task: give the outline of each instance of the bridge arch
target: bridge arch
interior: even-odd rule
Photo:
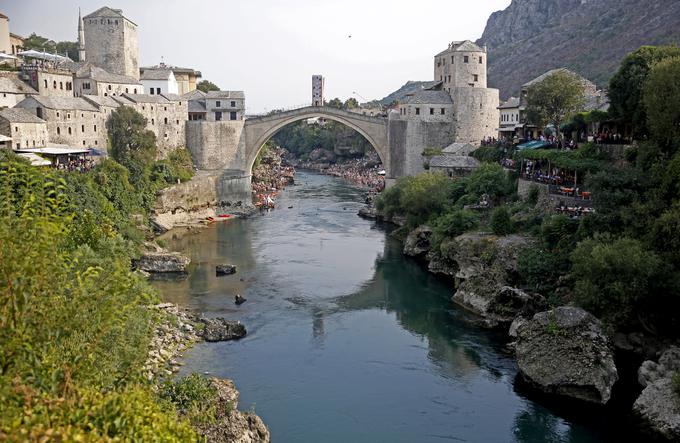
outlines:
[[[389,151],[386,118],[365,116],[360,114],[329,107],[306,107],[265,116],[247,119],[245,123],[246,143],[246,171],[250,173],[256,158],[259,152],[267,141],[281,129],[291,123],[312,118],[321,117],[343,124],[361,134],[376,151],[389,177]]]

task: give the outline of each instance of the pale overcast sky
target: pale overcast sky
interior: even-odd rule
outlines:
[[[480,37],[490,13],[508,6],[512,0],[249,0],[238,1],[196,0],[111,0],[107,3],[91,0],[0,0],[0,11],[10,17],[10,31],[25,36],[34,32],[57,41],[76,39],[78,6],[85,15],[105,5],[123,10],[125,16],[137,24],[141,66],[157,64],[163,57],[166,63],[196,69],[223,89],[245,90],[248,113],[309,103],[311,99],[311,76],[318,73],[326,76],[326,98],[355,96],[359,101],[382,98],[397,89],[408,80],[431,80],[433,75],[433,56],[454,40],[475,40]]]

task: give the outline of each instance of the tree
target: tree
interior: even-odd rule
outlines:
[[[337,97],[333,99],[326,103],[326,106],[333,107],[333,108],[342,109],[343,107],[343,102]]]
[[[207,80],[203,80],[198,83],[197,82],[196,88],[201,91],[205,93],[209,92],[210,91],[219,91],[220,89],[217,85]]]
[[[509,211],[505,205],[498,207],[494,209],[492,213],[490,222],[490,226],[494,234],[501,236],[507,235],[513,232],[514,228],[513,223],[511,219]]]
[[[354,97],[349,97],[345,102],[343,106],[343,108],[348,110],[351,109],[355,109],[359,107],[359,103],[358,102]]]
[[[155,134],[151,131],[146,129],[147,119],[141,114],[130,107],[126,106],[122,106],[115,110],[110,116],[106,123],[111,143],[111,153],[114,159],[123,165],[128,166],[133,162],[140,162],[143,164],[149,164],[155,159],[156,151],[156,141]]]
[[[643,89],[643,100],[647,116],[647,125],[651,135],[664,148],[671,150],[670,155],[677,148],[677,144],[680,140],[680,56],[667,58],[653,66],[645,82]]]
[[[553,125],[556,130],[558,139],[561,139],[560,129],[563,121],[570,115],[582,110],[585,102],[584,87],[581,79],[575,74],[565,71],[558,71],[540,82],[529,87],[527,97],[527,115],[530,122],[540,127],[544,127],[549,123]]]
[[[45,51],[51,53],[57,53],[61,55],[65,54],[74,61],[78,59],[78,43],[69,41],[55,42],[45,37],[33,33],[23,41],[23,46],[24,50],[28,50],[31,49],[39,51]]]
[[[647,134],[646,125],[647,121],[645,109],[643,105],[643,89],[645,81],[653,65],[668,57],[680,56],[680,48],[673,46],[656,47],[652,46],[643,46],[624,58],[619,69],[610,81],[608,94],[610,101],[610,114],[615,118],[619,118],[633,125],[633,135],[638,138]]]

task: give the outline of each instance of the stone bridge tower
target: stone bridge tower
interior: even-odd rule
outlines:
[[[128,76],[139,80],[139,65],[138,61],[139,55],[137,31],[137,25],[123,16],[122,10],[103,7],[83,17],[84,48],[87,61],[112,73]]]

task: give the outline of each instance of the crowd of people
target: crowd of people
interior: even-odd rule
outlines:
[[[275,204],[275,198],[284,187],[294,182],[295,171],[294,167],[283,162],[283,158],[285,154],[285,150],[278,148],[271,148],[262,156],[258,165],[253,169],[252,182],[252,192],[255,205],[262,208],[273,208]]]
[[[341,163],[332,164],[326,169],[321,172],[341,178],[350,183],[368,188],[377,192],[383,191],[385,184],[384,171],[381,164],[376,164],[372,161],[365,158],[354,159]]]
[[[599,144],[624,144],[629,142],[624,136],[617,132],[610,132],[608,129],[593,135],[593,139],[594,143]]]
[[[85,157],[80,157],[76,158],[70,158],[66,161],[57,162],[54,166],[56,169],[71,172],[87,172],[94,168],[95,162],[93,159]]]

